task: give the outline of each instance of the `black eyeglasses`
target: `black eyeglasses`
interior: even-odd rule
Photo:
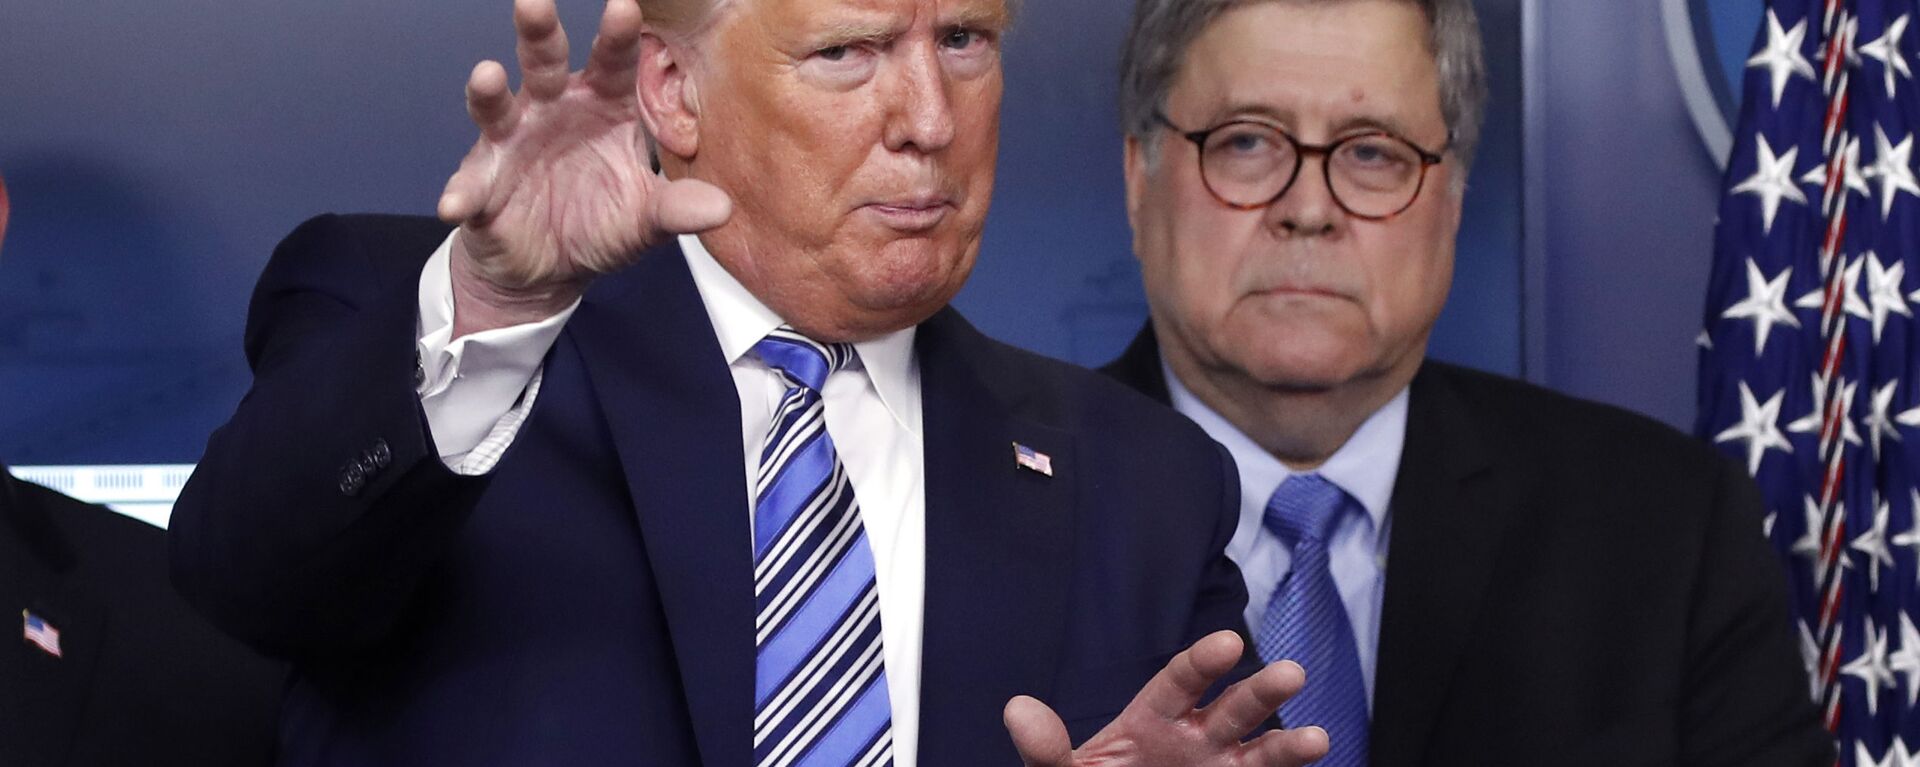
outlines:
[[[1213,196],[1227,206],[1245,211],[1267,207],[1282,198],[1296,181],[1305,156],[1322,156],[1324,177],[1335,202],[1350,215],[1367,220],[1386,220],[1408,209],[1421,193],[1427,169],[1444,161],[1441,153],[1427,151],[1387,131],[1373,131],[1350,135],[1324,145],[1304,144],[1276,126],[1252,120],[1237,120],[1199,131],[1184,131],[1163,114],[1155,112],[1155,119],[1199,148],[1198,160],[1203,182]]]

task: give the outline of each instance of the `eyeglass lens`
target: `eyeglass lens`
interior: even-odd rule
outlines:
[[[1225,125],[1209,133],[1201,154],[1203,179],[1211,190],[1229,204],[1245,207],[1263,206],[1279,197],[1296,176],[1303,154],[1298,144],[1276,128],[1259,123],[1244,122]],[[1424,169],[1421,153],[1406,142],[1385,134],[1359,134],[1337,142],[1328,150],[1326,176],[1336,200],[1356,216],[1389,216],[1405,208],[1417,194]]]

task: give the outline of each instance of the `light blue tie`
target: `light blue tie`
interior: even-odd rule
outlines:
[[[1347,494],[1317,474],[1296,474],[1285,480],[1269,500],[1263,524],[1291,548],[1291,570],[1270,599],[1256,641],[1258,653],[1268,662],[1291,658],[1306,670],[1308,682],[1302,692],[1281,706],[1279,714],[1287,727],[1319,725],[1330,734],[1330,754],[1315,764],[1321,767],[1363,767],[1367,764],[1369,713],[1353,630],[1329,566],[1329,540],[1350,503]]]
[[[875,567],[852,487],[827,432],[821,391],[829,374],[854,359],[854,348],[845,344],[822,345],[783,327],[754,346],[754,353],[784,379],[788,387],[776,411],[757,472],[754,535],[757,651],[753,756],[757,767],[870,767],[892,764],[891,710],[885,671]]]

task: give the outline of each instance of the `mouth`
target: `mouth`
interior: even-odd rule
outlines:
[[[1343,293],[1327,288],[1309,285],[1289,284],[1284,284],[1252,291],[1254,295],[1262,297],[1283,298],[1315,298],[1339,300],[1343,300],[1348,297]]]
[[[882,225],[903,233],[924,233],[940,225],[956,208],[951,199],[942,195],[926,194],[884,200],[868,203],[862,209],[879,220]]]

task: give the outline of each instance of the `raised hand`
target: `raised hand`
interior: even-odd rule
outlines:
[[[670,183],[651,170],[636,84],[644,19],[636,0],[608,0],[585,71],[569,72],[569,45],[552,0],[516,0],[514,14],[523,87],[517,95],[509,90],[504,66],[491,60],[477,65],[467,84],[467,108],[481,135],[438,201],[439,218],[462,227],[455,240],[453,272],[456,307],[456,335],[549,317],[571,303],[594,276],[626,267],[640,251],[668,237],[723,225],[732,210],[725,193],[706,183],[688,180]]]
[[[1009,702],[1002,717],[1018,751],[1027,767],[1298,767],[1326,755],[1329,745],[1326,732],[1318,727],[1270,731],[1246,743],[1241,741],[1305,685],[1305,671],[1290,661],[1277,662],[1229,688],[1203,710],[1194,707],[1206,690],[1237,663],[1244,646],[1234,632],[1219,632],[1204,638],[1172,659],[1165,668],[1149,681],[1116,719],[1078,749],[1072,749],[1064,722],[1042,702],[1023,696]]]

